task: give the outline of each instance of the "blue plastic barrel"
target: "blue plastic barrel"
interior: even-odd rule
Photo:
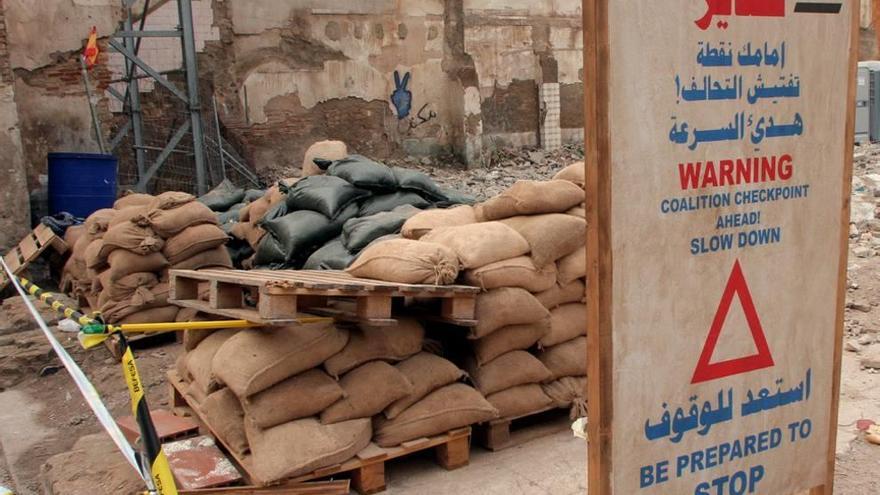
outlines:
[[[117,195],[117,159],[113,155],[81,153],[48,153],[48,194],[50,215],[64,211],[79,217],[86,217],[99,209],[112,207]]]

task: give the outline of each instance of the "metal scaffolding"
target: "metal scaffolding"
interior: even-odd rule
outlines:
[[[177,0],[179,23],[177,29],[163,31],[143,29],[150,9],[150,0],[145,0],[138,28],[134,29],[134,14],[131,9],[137,0],[122,0],[124,15],[122,29],[112,34],[108,42],[111,49],[121,54],[125,60],[125,77],[111,82],[126,82],[126,89],[124,95],[110,86],[107,91],[121,102],[128,118],[109,143],[112,152],[130,132],[133,136],[133,146],[137,167],[137,182],[134,187],[138,191],[145,192],[150,181],[161,168],[171,154],[179,151],[178,146],[187,134],[192,135],[192,148],[186,151],[192,154],[195,167],[197,191],[199,195],[207,193],[208,187],[205,158],[205,139],[202,120],[191,0]],[[139,89],[139,80],[149,78],[165,88],[186,105],[189,117],[177,129],[151,163],[147,163],[146,154],[147,148],[143,136],[143,120]],[[142,39],[147,37],[170,38],[180,38],[182,54],[182,68],[174,70],[161,72],[156,70],[139,57],[139,50]],[[165,76],[176,71],[185,73],[186,88],[181,89]],[[136,68],[144,73],[138,76]]]

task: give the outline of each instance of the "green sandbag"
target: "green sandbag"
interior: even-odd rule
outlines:
[[[327,175],[341,178],[359,188],[376,191],[392,192],[398,190],[398,183],[393,170],[386,165],[369,159],[360,155],[351,155],[343,159],[335,161],[327,168]]]
[[[245,190],[237,187],[228,180],[224,180],[215,188],[206,194],[198,198],[198,201],[209,207],[212,211],[219,212],[224,212],[230,209],[231,206],[243,201],[245,197]]]
[[[303,269],[310,270],[344,270],[356,259],[356,255],[352,254],[344,245],[341,237],[332,240],[316,251],[310,256],[303,267]]]
[[[426,209],[431,207],[432,203],[425,199],[417,193],[411,192],[397,192],[395,193],[375,196],[363,202],[358,217],[364,217],[374,215],[378,213],[391,211],[400,206],[406,205],[410,205],[420,209]]]
[[[416,192],[425,197],[437,201],[445,201],[448,199],[442,188],[438,185],[427,175],[419,171],[407,169],[399,167],[394,167],[393,172],[398,182],[399,190],[406,191]]]
[[[386,235],[399,233],[406,220],[422,210],[407,204],[398,207],[389,212],[383,212],[370,216],[354,218],[346,222],[342,230],[342,242],[349,251],[354,252],[360,251],[376,239]]]
[[[288,190],[286,202],[288,211],[307,210],[321,213],[329,219],[334,219],[349,205],[370,195],[368,191],[356,187],[342,178],[322,175],[323,176],[311,176],[301,180]]]

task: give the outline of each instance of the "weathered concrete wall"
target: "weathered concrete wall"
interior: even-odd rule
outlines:
[[[192,0],[203,94],[216,96],[224,134],[267,178],[287,174],[300,165],[305,148],[318,139],[343,139],[353,150],[378,157],[454,154],[474,166],[495,146],[537,145],[542,137],[555,136],[566,142],[582,140],[582,42],[580,0]],[[7,0],[6,12],[16,29],[10,36],[18,106],[30,187],[45,170],[45,154],[50,151],[93,151],[97,149],[76,59],[91,24],[105,37],[122,21],[118,0]],[[102,99],[98,106],[106,137],[122,106],[105,92],[110,80],[124,74],[123,58],[105,51],[92,77]],[[140,56],[160,71],[181,65],[176,40],[145,39]],[[160,7],[148,16],[147,29],[170,29],[177,24],[176,1],[153,1]],[[152,82],[140,83],[146,112],[162,113],[166,100],[155,96]],[[543,101],[538,93],[553,96],[554,101]]]
[[[8,35],[3,7],[6,0],[0,0],[0,129],[4,129],[0,136],[0,154],[3,158],[0,183],[0,251],[5,252],[19,241],[29,229],[30,215],[29,211],[25,169],[22,157],[18,113],[14,98],[15,92],[8,48]]]

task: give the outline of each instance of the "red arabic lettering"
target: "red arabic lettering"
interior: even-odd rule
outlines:
[[[736,16],[743,16],[776,17],[781,17],[785,16],[785,0],[736,0]]]
[[[736,0],[736,4],[735,15],[743,17],[785,17],[785,0]],[[707,5],[707,13],[701,18],[694,23],[702,30],[707,30],[712,24],[714,16],[728,16],[734,14],[733,7],[734,0],[705,0]],[[720,23],[725,28],[727,23]]]
[[[707,30],[711,25],[714,16],[718,16],[731,15],[733,11],[732,6],[734,0],[705,0],[707,4],[707,13],[700,19],[696,21],[698,27],[703,30]]]

